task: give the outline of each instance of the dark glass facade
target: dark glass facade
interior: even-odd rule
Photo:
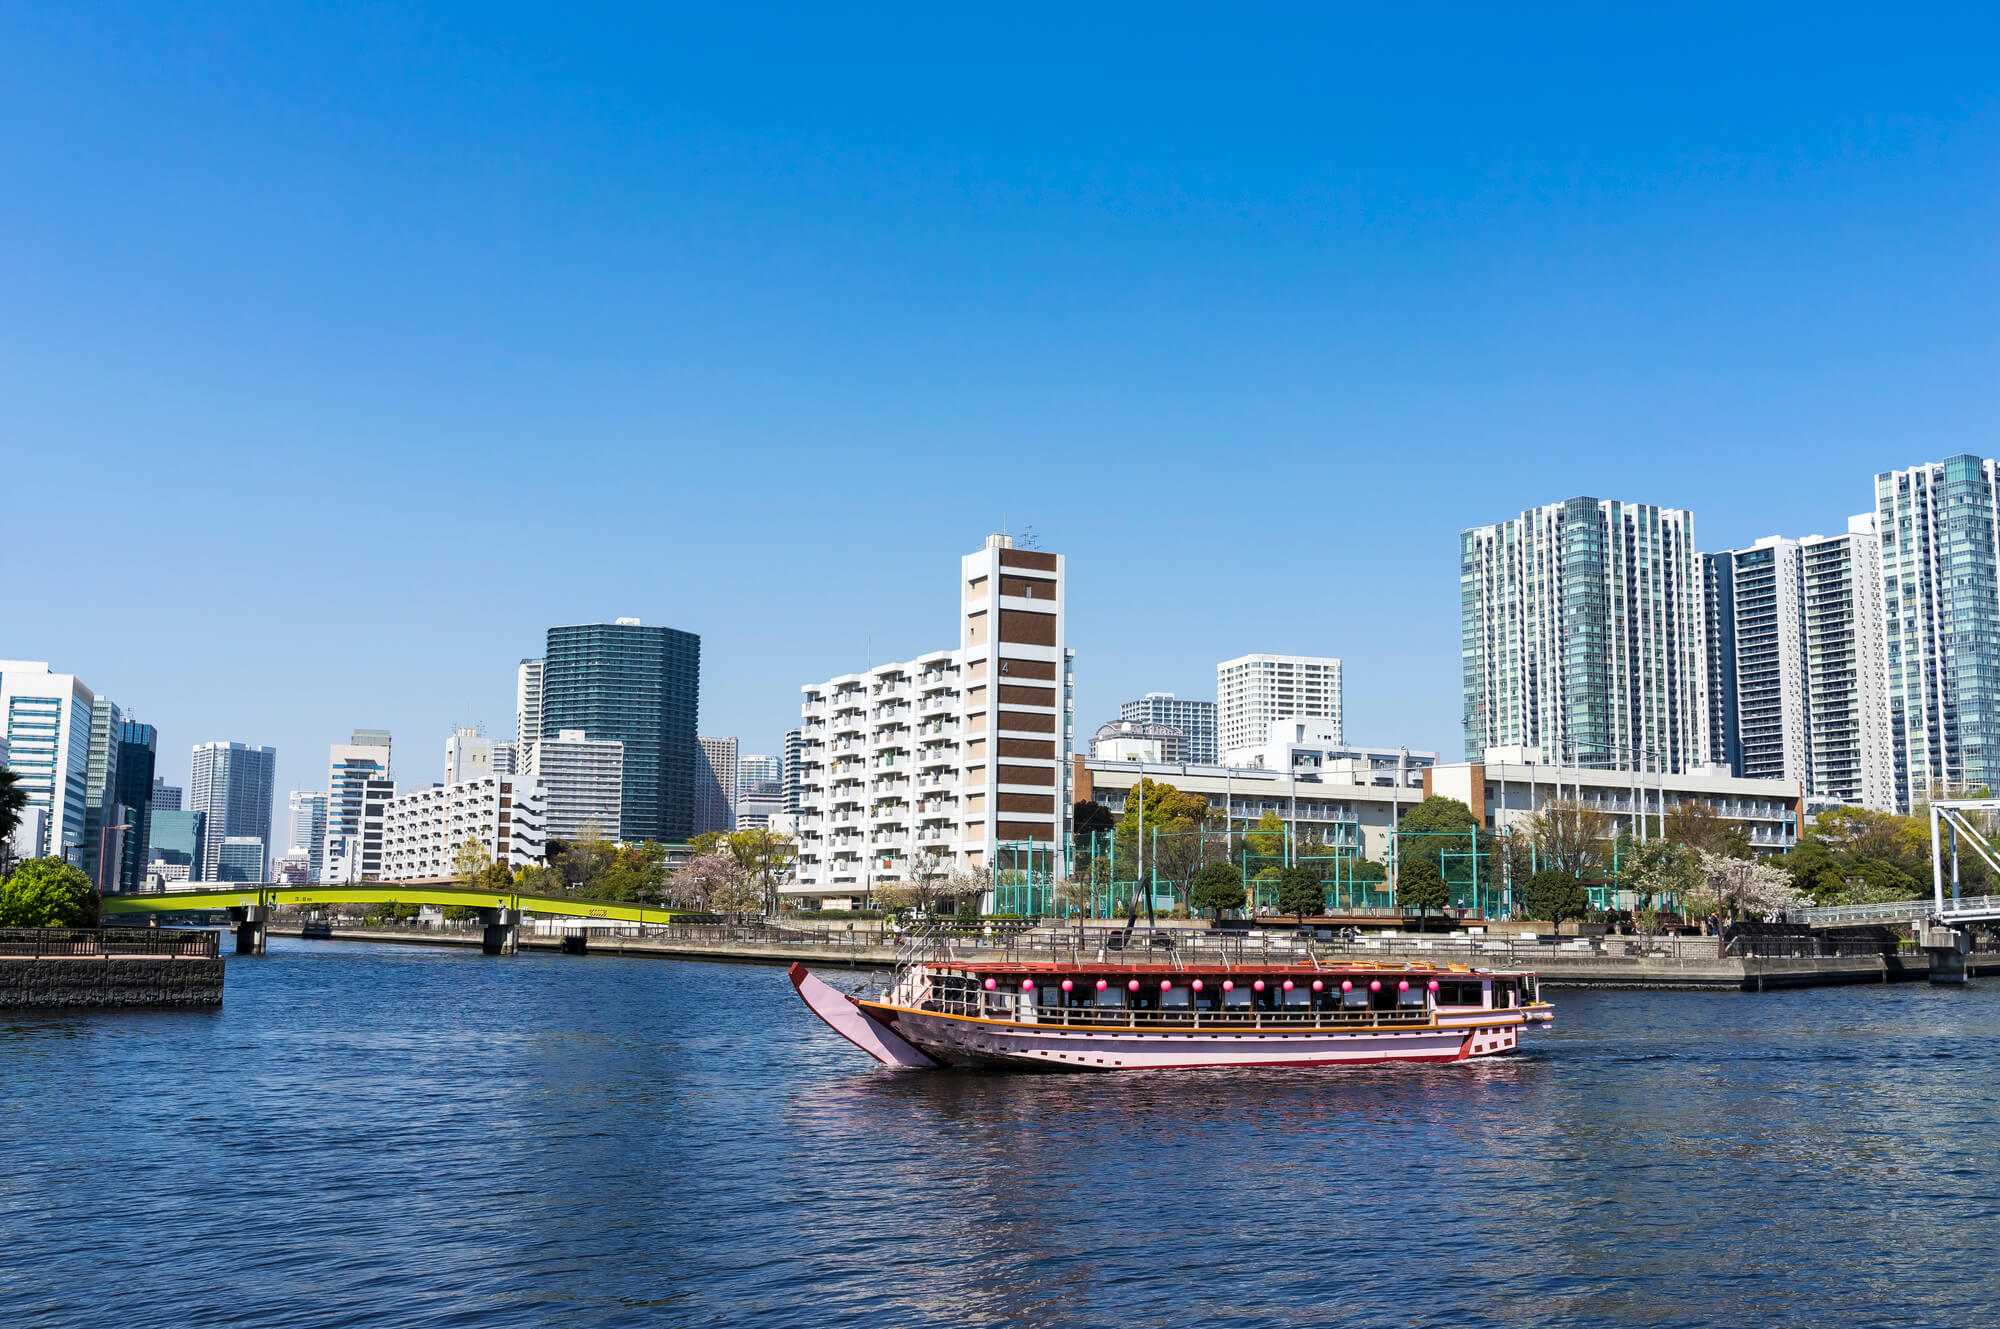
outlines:
[[[123,856],[118,872],[117,891],[136,891],[141,885],[146,864],[150,861],[150,838],[157,735],[153,725],[126,720],[119,725],[116,800],[126,808],[126,821],[133,827],[123,837]]]
[[[582,730],[590,740],[614,739],[624,744],[620,839],[628,841],[684,842],[693,834],[699,749],[697,738],[700,637],[674,629],[627,623],[578,625],[548,629],[544,664],[541,737],[555,739],[562,730]]]

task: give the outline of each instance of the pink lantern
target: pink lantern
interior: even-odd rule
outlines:
[[[1025,992],[1032,991],[1035,985],[1033,979],[1023,979],[1021,983],[1021,989]]]
[[[1068,979],[1063,979],[1060,985],[1061,990],[1066,993],[1072,991],[1073,986],[1072,981]]]
[[[1369,990],[1372,992],[1379,992],[1381,989],[1381,982],[1378,980],[1371,980],[1369,984]]]
[[[1403,980],[1398,982],[1398,990],[1406,993],[1409,989],[1409,984],[1407,980]]]
[[[1323,981],[1315,979],[1312,983],[1312,990],[1316,993],[1323,991]]]
[[[1234,987],[1233,980],[1224,980],[1222,987],[1225,992],[1233,991]]]
[[[1191,989],[1198,992],[1203,989],[1203,981],[1199,979],[1194,979],[1191,984]]]
[[[1257,980],[1253,982],[1253,990],[1257,992],[1262,992],[1266,986],[1262,980]]]
[[[1284,991],[1289,992],[1293,990],[1294,986],[1293,982],[1290,980],[1284,980],[1282,987]]]
[[[1097,991],[1101,992],[1107,989],[1108,984],[1106,980],[1098,979],[1095,985]]]
[[[1433,993],[1439,992],[1439,982],[1434,979],[1429,981],[1428,986],[1428,990]]]
[[[987,978],[984,982],[984,988],[988,991],[993,991],[996,987],[996,981],[992,978]]]
[[[1172,989],[1172,984],[1170,980],[1162,980],[1160,983],[1160,988],[1163,993]]]
[[[1139,990],[1140,984],[1136,978],[1128,982],[1128,990],[1135,993]]]
[[[1340,985],[1340,990],[1344,993],[1352,990],[1352,982],[1348,980],[1343,980]]]

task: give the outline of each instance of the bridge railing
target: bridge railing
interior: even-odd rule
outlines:
[[[213,958],[219,954],[219,933],[212,930],[190,930],[135,928],[72,929],[0,928],[0,956],[42,958],[133,956]]]

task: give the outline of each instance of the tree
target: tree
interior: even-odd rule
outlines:
[[[1439,795],[1431,795],[1405,812],[1397,823],[1397,862],[1399,883],[1402,870],[1413,860],[1426,860],[1441,866],[1442,854],[1473,851],[1480,824],[1469,807],[1461,801]]]
[[[19,774],[11,769],[0,768],[0,853],[7,850],[17,829],[28,802],[28,791],[21,786]]]
[[[451,874],[459,886],[471,888],[493,863],[491,855],[480,838],[468,836],[458,847],[455,854]]]
[[[1243,833],[1243,838],[1248,848],[1248,853],[1269,863],[1272,859],[1281,863],[1286,856],[1287,842],[1287,829],[1283,820],[1275,811],[1267,810],[1262,814],[1254,827]]]
[[[1655,839],[1640,843],[1621,836],[1617,885],[1633,895],[1635,916],[1643,932],[1651,933],[1657,918],[1659,902],[1671,897],[1684,907],[1699,889],[1702,878],[1699,851],[1672,841]]]
[[[1603,811],[1572,800],[1558,799],[1546,802],[1529,822],[1529,831],[1537,858],[1543,866],[1578,879],[1602,875],[1605,867],[1605,846],[1610,837],[1608,817]]]
[[[1752,914],[1769,916],[1803,907],[1807,902],[1794,885],[1790,875],[1775,864],[1703,853],[1701,857],[1702,872],[1709,891],[1713,893],[1715,911],[1730,917]]]
[[[1317,874],[1310,869],[1301,867],[1290,867],[1278,872],[1279,906],[1281,911],[1294,913],[1301,924],[1306,913],[1321,914],[1325,907],[1325,897],[1323,885]]]
[[[1748,858],[1751,850],[1747,836],[1741,824],[1724,820],[1712,805],[1704,802],[1684,801],[1669,807],[1666,819],[1666,838],[1671,842],[1703,852]]]
[[[1120,818],[1113,836],[1114,863],[1126,871],[1136,872],[1141,865],[1142,848],[1147,879],[1134,885],[1135,898],[1128,906],[1128,925],[1136,916],[1137,897],[1144,900],[1149,926],[1154,922],[1153,893],[1149,880],[1160,868],[1158,838],[1200,829],[1209,816],[1209,805],[1203,796],[1179,792],[1174,786],[1141,778],[1127,801],[1125,814]]]
[[[1244,906],[1246,895],[1239,870],[1224,862],[1206,864],[1194,876],[1190,886],[1189,903],[1192,909],[1210,911],[1211,917],[1218,920],[1224,911],[1240,909]]]
[[[1575,876],[1557,869],[1543,869],[1529,878],[1523,896],[1524,907],[1534,919],[1546,919],[1557,925],[1567,919],[1581,919],[1587,914],[1589,905],[1587,892]]]
[[[86,927],[96,923],[96,910],[91,880],[79,869],[58,858],[40,858],[23,862],[0,886],[0,927]]]
[[[790,836],[764,828],[749,828],[729,833],[723,838],[720,851],[726,853],[734,860],[754,889],[760,892],[766,914],[774,918],[777,913],[777,890],[784,873],[796,858],[797,842]]]
[[[1433,909],[1441,911],[1450,905],[1450,893],[1439,864],[1427,858],[1415,858],[1405,864],[1399,877],[1397,888],[1398,904],[1418,906],[1421,918]]]
[[[673,907],[696,912],[741,913],[746,892],[754,897],[754,887],[746,887],[743,871],[728,854],[713,853],[690,857],[667,880],[667,900]]]

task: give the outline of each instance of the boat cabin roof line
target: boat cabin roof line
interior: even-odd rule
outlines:
[[[1328,964],[1317,967],[1304,964],[1246,962],[1232,965],[1148,963],[1123,964],[1103,961],[1053,962],[957,960],[925,963],[924,967],[934,972],[957,972],[980,975],[1061,976],[1087,972],[1115,973],[1135,977],[1153,975],[1164,977],[1232,977],[1247,974],[1303,975],[1309,977],[1369,975],[1417,975],[1469,978],[1520,977],[1532,975],[1533,970],[1495,970],[1437,966],[1421,963],[1397,964]]]

